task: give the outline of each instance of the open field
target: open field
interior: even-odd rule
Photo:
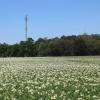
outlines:
[[[33,58],[35,57],[31,58],[0,58],[0,100],[100,100],[100,57],[39,57]]]

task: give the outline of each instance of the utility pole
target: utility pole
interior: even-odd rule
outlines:
[[[26,14],[25,19],[25,37],[27,42],[27,35],[28,27],[27,22],[28,24],[28,18]]]
[[[26,45],[25,50],[25,55],[23,56],[27,57],[27,49],[28,51],[27,44],[27,38],[28,26],[28,18],[26,14],[25,19],[25,37],[26,43],[25,41]]]

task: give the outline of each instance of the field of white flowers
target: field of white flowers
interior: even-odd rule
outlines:
[[[29,58],[25,57],[27,58],[0,58],[0,100],[100,100],[100,57],[54,57],[43,57]]]

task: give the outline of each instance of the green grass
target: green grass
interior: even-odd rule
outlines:
[[[0,58],[0,100],[100,100],[100,57],[91,57],[87,56],[89,57],[49,57],[23,58]]]

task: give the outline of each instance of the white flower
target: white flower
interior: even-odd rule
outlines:
[[[50,98],[53,100],[55,100],[57,98],[57,94],[56,94],[52,97]]]

